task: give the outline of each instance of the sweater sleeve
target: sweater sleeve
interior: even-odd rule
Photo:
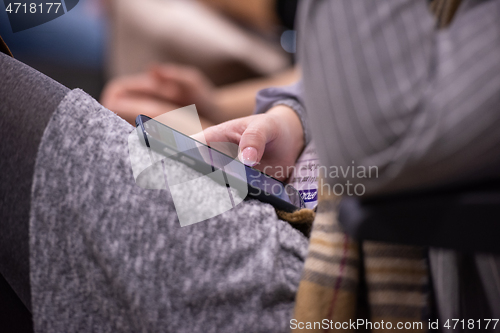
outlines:
[[[258,114],[260,113],[264,113],[274,106],[279,105],[285,105],[294,110],[299,117],[304,131],[304,141],[307,146],[311,139],[310,131],[307,122],[307,117],[303,99],[303,84],[301,80],[296,83],[288,86],[266,88],[259,91],[256,97],[256,108],[254,113]]]

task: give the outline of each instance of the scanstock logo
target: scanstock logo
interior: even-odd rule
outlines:
[[[65,14],[74,8],[78,4],[79,0],[55,0],[58,2],[48,2],[49,0],[31,0],[25,1],[13,0],[4,0],[5,9],[9,19],[12,30],[14,33],[35,27],[55,19]]]

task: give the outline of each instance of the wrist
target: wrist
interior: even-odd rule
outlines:
[[[296,154],[295,158],[297,158],[304,148],[305,144],[304,135],[304,130],[302,126],[302,123],[300,118],[294,110],[288,106],[284,105],[276,105],[267,111],[266,114],[270,115],[274,120],[287,139],[288,137],[289,148]]]

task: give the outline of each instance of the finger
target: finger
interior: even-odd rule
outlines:
[[[166,90],[171,90],[163,84],[150,75],[148,74],[146,75],[142,75],[132,79],[124,81],[121,86],[122,94],[146,95],[163,99],[169,100],[168,94],[166,94]]]
[[[237,144],[237,142],[233,142],[234,135],[230,133],[224,128],[223,124],[209,127],[202,131],[191,136],[192,138],[205,144],[210,145],[210,142],[232,142]]]
[[[245,165],[253,166],[261,161],[263,155],[267,144],[277,137],[277,127],[272,125],[267,117],[255,116],[244,131],[239,142],[240,151],[240,159]]]
[[[250,116],[232,120],[213,126],[207,128],[203,131],[196,134],[191,137],[201,140],[198,141],[206,142],[209,146],[213,142],[218,142],[222,143],[226,142],[233,143],[238,145],[242,134],[248,126],[249,123],[253,121],[254,116]]]
[[[177,102],[181,102],[192,87],[191,82],[181,75],[171,74],[169,70],[169,74],[164,74],[168,70],[159,69],[155,67],[150,69],[149,74],[152,80],[154,80],[156,85],[155,94],[159,97]]]
[[[155,75],[160,78],[169,79],[180,79],[193,77],[197,71],[193,67],[176,64],[155,64],[150,67],[150,73]]]
[[[107,84],[102,94],[101,99],[101,103],[107,107],[112,104],[119,100],[124,96],[142,94],[153,95],[153,92],[158,88],[154,86],[156,84],[154,80],[146,75],[142,74],[141,75],[137,75],[126,77],[116,79]]]
[[[210,127],[209,127],[204,130],[193,135],[190,137],[206,145],[211,146],[215,142],[227,142],[232,139],[232,135],[228,131],[230,130],[222,124]],[[205,149],[203,147],[199,147],[199,151],[206,163],[211,163],[210,153]]]
[[[150,73],[144,73],[136,75],[125,77],[118,79],[108,86],[110,86],[109,91],[106,95],[112,98],[117,98],[124,95],[145,95],[154,97],[168,101],[178,102],[178,98],[182,93],[181,88],[179,83],[173,80],[160,80],[155,76]]]
[[[169,64],[165,65],[158,65],[151,67],[150,74],[157,79],[160,83],[176,83],[178,87],[180,87],[183,89],[191,89],[195,85],[203,83],[204,84],[205,79],[201,72],[193,67],[185,66],[174,64]]]
[[[122,97],[120,101],[114,104],[112,108],[108,108],[132,124],[135,124],[135,118],[140,114],[144,114],[152,118],[154,118],[166,112],[177,109],[179,107],[176,105],[148,97]]]

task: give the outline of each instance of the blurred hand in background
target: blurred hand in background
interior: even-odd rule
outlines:
[[[163,113],[191,104],[196,104],[198,113],[203,120],[202,125],[210,126],[210,115],[217,112],[217,107],[214,98],[214,87],[202,72],[195,67],[172,64],[166,65],[152,65],[148,72],[120,77],[111,81],[107,85],[103,91],[101,98],[101,102],[104,106],[113,111],[133,125],[137,114],[145,114],[153,118]]]
[[[292,83],[298,80],[300,74],[296,68],[292,68],[270,77],[248,80],[238,83],[217,87],[196,67],[176,64],[154,64],[147,72],[119,77],[110,81],[103,91],[101,98],[101,104],[113,111],[133,125],[137,115],[144,114],[153,118],[163,113],[188,105],[195,104],[204,128],[233,119],[251,115],[255,106],[255,96],[258,90],[271,86],[284,85]]]

